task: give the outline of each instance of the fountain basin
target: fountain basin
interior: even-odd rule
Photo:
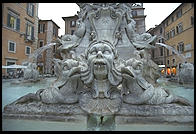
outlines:
[[[161,123],[165,122],[172,123],[176,122],[177,123],[193,123],[194,121],[194,108],[191,106],[179,106],[175,104],[150,105],[136,105],[122,104],[120,111],[118,112],[114,115],[116,119],[115,118],[117,124],[120,123]],[[69,104],[52,104],[48,105],[41,102],[33,101],[34,102],[30,102],[22,104],[15,104],[15,102],[12,103],[4,107],[3,117],[6,118],[26,119],[30,119],[34,120],[35,119],[53,121],[84,121],[83,119],[87,116],[89,115],[83,111],[79,106],[78,104],[71,105]]]
[[[49,105],[39,102],[28,102],[27,104],[17,104],[16,106],[12,106],[14,102],[10,104],[9,103],[26,94],[35,92],[40,88],[44,87],[56,78],[48,78],[36,83],[25,83],[17,85],[15,84],[11,84],[14,80],[3,81],[2,91],[3,95],[3,106],[5,109],[3,113],[3,118],[2,122],[4,131],[15,130],[43,130],[47,131],[52,130],[72,130],[77,131],[84,130],[102,130],[99,125],[97,129],[88,128],[92,126],[95,128],[96,125],[88,125],[88,116],[78,105],[74,104],[75,105],[57,104]],[[190,131],[194,130],[194,112],[189,111],[194,111],[194,107],[185,107],[181,109],[174,104],[164,104],[163,107],[156,105],[151,106],[147,105],[140,105],[136,106],[132,105],[126,106],[128,104],[123,104],[120,111],[114,115],[115,117],[114,119],[115,127],[113,126],[106,130],[122,130],[120,131],[129,130],[133,131],[154,130],[174,130],[181,131],[186,130]],[[181,85],[167,81],[163,79],[158,82],[164,87],[169,89],[175,93],[182,96],[182,94],[194,104],[194,88],[187,89]],[[186,115],[182,115],[182,111],[185,110],[184,108],[193,109],[187,111]],[[157,114],[156,116],[152,116],[152,114]],[[8,93],[10,97],[6,97]],[[43,123],[48,125],[42,125]],[[26,105],[26,109],[24,106]]]

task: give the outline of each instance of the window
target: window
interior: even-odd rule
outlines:
[[[191,16],[191,25],[194,25],[194,18],[195,17]]]
[[[27,13],[28,15],[33,17],[34,15],[34,7],[33,3],[27,3]]]
[[[16,60],[6,60],[6,64],[7,66],[16,64]],[[6,69],[8,74],[13,74],[13,72],[17,69],[10,68],[8,68]]]
[[[169,64],[169,60],[167,60],[168,66]]]
[[[176,17],[177,19],[181,17],[182,15],[182,9],[181,9],[176,13]]]
[[[55,35],[56,30],[53,26],[53,35]]]
[[[176,26],[176,33],[178,34],[179,33],[178,26]]]
[[[33,24],[32,24],[28,22],[26,24],[26,39],[29,40],[34,40],[34,28]]]
[[[172,16],[171,21],[174,22],[174,16]]]
[[[76,26],[76,22],[74,21],[70,21],[70,25],[71,27],[75,27]]]
[[[178,47],[177,48],[179,53],[182,53],[184,50],[184,44],[185,43],[181,42],[179,44],[178,42]]]
[[[57,36],[57,31],[56,27],[53,27],[53,34],[56,38]]]
[[[45,24],[39,24],[39,27],[38,32],[40,33],[44,33],[45,31]]]
[[[167,27],[168,25],[168,19],[165,24]]]
[[[25,54],[27,55],[31,54],[31,47],[27,46],[26,45]]]
[[[187,52],[185,55],[186,58],[191,58],[191,52]]]
[[[170,36],[169,37],[169,32],[167,32],[166,37],[167,41],[168,40]]]
[[[133,17],[137,16],[137,11],[134,10],[131,12]]]
[[[7,25],[8,27],[13,29],[17,31],[20,31],[20,19],[18,15],[13,12],[9,10],[8,12],[7,19]]]
[[[191,50],[192,44],[189,44],[185,45],[185,51],[190,50]]]
[[[176,45],[172,46],[174,51],[172,51],[173,56],[175,54],[174,50],[175,52],[175,46]]]
[[[173,61],[173,64],[175,64],[175,59],[171,60]]]
[[[183,27],[182,23],[179,23],[176,27],[176,31],[177,33],[181,33],[183,31]]]
[[[71,30],[71,35],[75,34],[74,33],[74,30]]]
[[[41,44],[38,46],[43,47],[43,41],[41,39],[39,44]]]
[[[162,28],[160,28],[160,34],[162,34]]]
[[[163,56],[163,47],[160,47],[160,56]]]
[[[169,50],[167,48],[167,56],[169,56]]]
[[[143,6],[143,3],[133,3],[133,5],[131,6],[135,7],[139,6]]]
[[[171,37],[174,37],[175,35],[175,29],[172,29],[171,32]]]
[[[169,32],[169,37],[172,38],[171,33],[172,35],[172,31]]]
[[[179,30],[178,28],[179,31],[177,32],[181,33],[183,30],[183,28],[182,23],[178,25]]]
[[[11,41],[8,41],[8,52],[10,52],[15,53],[16,51],[16,43]]]

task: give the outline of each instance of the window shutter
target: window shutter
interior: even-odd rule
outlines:
[[[20,20],[21,19],[17,18],[16,26],[16,30],[19,31],[20,31]]]
[[[184,43],[182,43],[182,53],[184,50]]]
[[[29,11],[28,13],[29,7],[29,3],[27,3],[27,13],[29,16]]]
[[[26,22],[26,38],[27,36],[28,24]]]
[[[32,30],[31,33],[32,31],[31,35],[31,39],[34,40],[34,26],[32,26]]]
[[[38,26],[38,33],[40,33],[40,23]]]
[[[11,16],[12,15],[8,14],[7,19],[7,26],[10,27],[10,20]]]
[[[45,31],[45,24],[43,24],[43,34]]]
[[[34,5],[32,5],[32,15],[34,18]]]
[[[195,17],[191,16],[191,25],[195,24],[194,23],[194,18]]]
[[[178,26],[176,26],[176,33],[178,33]]]

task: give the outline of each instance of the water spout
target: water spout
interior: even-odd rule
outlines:
[[[29,56],[28,60],[33,59],[31,58],[36,59],[38,56],[39,55],[44,51],[52,46],[56,45],[58,43],[50,43],[48,44],[44,45],[46,46],[41,47],[38,49],[34,51],[35,52],[30,55]]]
[[[156,43],[156,44],[164,47],[168,49],[169,50],[170,50],[179,56],[179,57],[182,61],[183,64],[186,60],[185,56],[184,55],[179,53],[179,52],[175,50],[176,49],[166,44],[162,43]]]

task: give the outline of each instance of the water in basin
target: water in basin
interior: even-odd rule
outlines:
[[[157,124],[123,124],[117,125],[111,120],[115,120],[111,117],[106,117],[110,120],[105,121],[107,125],[98,125],[92,123],[95,122],[97,123],[94,119],[98,117],[88,117],[89,121],[85,124],[85,123],[63,122],[47,121],[31,120],[9,119],[2,119],[2,130],[5,131],[61,131],[65,130],[70,131],[100,131],[104,130],[105,131],[109,130],[118,131],[161,131],[165,130],[178,131],[192,131],[194,130],[194,126],[190,125],[185,125]],[[50,85],[48,84],[55,80],[55,78],[46,78],[36,83],[33,83],[12,84],[14,80],[2,80],[2,112],[4,106],[12,102],[28,93],[35,93],[38,89],[43,88],[45,88]],[[158,82],[161,86],[168,89],[174,93],[174,94],[187,98],[193,105],[194,103],[194,87],[192,87],[184,85],[179,85],[178,83],[174,83],[170,82],[165,79],[159,79]],[[109,122],[109,126],[108,124],[107,122]]]

